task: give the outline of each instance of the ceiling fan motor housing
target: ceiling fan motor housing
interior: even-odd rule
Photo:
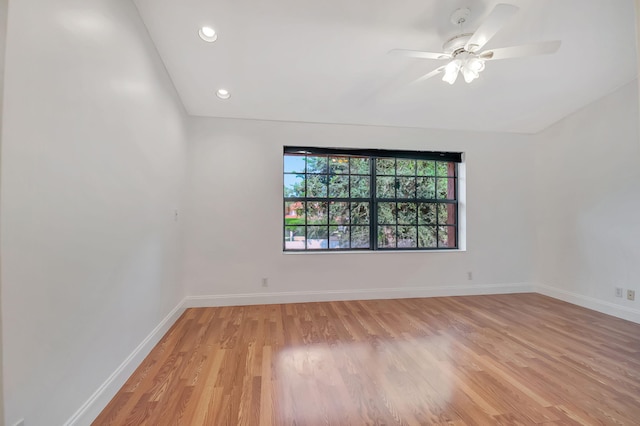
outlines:
[[[467,43],[473,34],[471,33],[463,33],[465,34],[460,34],[453,37],[449,39],[443,44],[443,48],[444,52],[448,53],[454,56],[465,51],[465,47]]]

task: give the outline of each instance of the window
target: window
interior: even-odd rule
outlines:
[[[312,148],[304,147],[284,147],[284,238],[283,247],[285,251],[391,250],[458,249],[458,165],[463,157],[461,153]]]

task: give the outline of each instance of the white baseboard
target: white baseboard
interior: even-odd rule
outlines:
[[[600,300],[587,296],[559,289],[549,286],[541,284],[534,284],[533,288],[535,292],[557,299],[609,315],[637,323],[640,323],[640,310]]]
[[[64,425],[67,426],[79,426],[90,425],[111,400],[146,357],[177,320],[184,311],[184,301],[176,306],[121,364],[111,375],[77,411]]]
[[[527,283],[518,283],[514,284],[478,285],[427,287],[386,288],[376,289],[340,290],[258,293],[193,296],[185,297],[184,308],[199,307],[236,306],[262,304],[298,303],[307,302],[337,301],[356,300],[389,299],[455,296],[524,293],[533,291],[533,287]]]

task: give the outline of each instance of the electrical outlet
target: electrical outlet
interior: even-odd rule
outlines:
[[[268,287],[268,278],[262,278],[262,287]]]
[[[623,296],[623,289],[618,287],[615,289],[615,293],[616,297],[622,298]]]
[[[20,419],[19,421],[14,424],[14,426],[24,426],[25,422],[24,424],[24,419]]]
[[[635,299],[635,291],[633,290],[627,290],[627,300],[634,301]]]
[[[467,274],[468,281],[469,280],[473,280],[473,275],[471,271],[470,270]]]

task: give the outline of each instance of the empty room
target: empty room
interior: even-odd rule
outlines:
[[[329,0],[325,1],[117,0],[0,0],[0,361],[0,426],[160,425],[640,425],[640,260],[640,107],[638,83],[638,0]]]

